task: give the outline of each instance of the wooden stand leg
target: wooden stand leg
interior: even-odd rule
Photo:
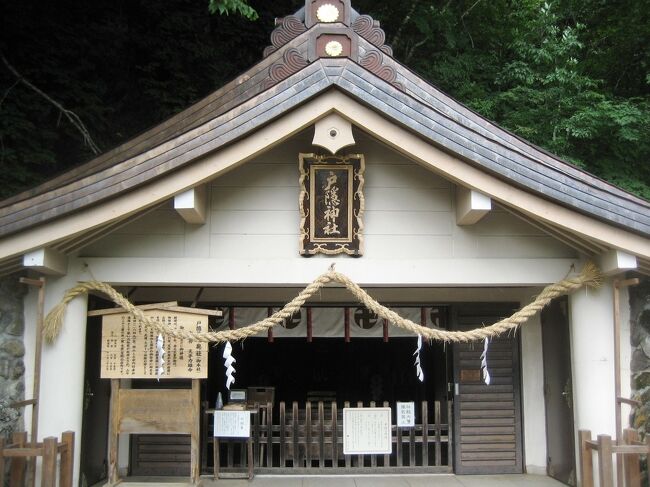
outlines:
[[[587,445],[587,441],[591,441],[591,431],[581,430],[579,432],[579,440],[580,448],[579,452],[580,456],[580,470],[583,487],[594,487],[593,472],[593,454],[591,449]]]
[[[109,433],[109,455],[108,478],[109,485],[113,486],[119,483],[118,469],[119,415],[119,403],[120,383],[119,379],[111,379],[111,385]]]
[[[218,480],[219,476],[220,464],[220,446],[219,439],[215,436],[213,446],[213,459],[214,477],[214,481]]]
[[[254,463],[253,448],[253,443],[252,438],[247,441],[248,449],[247,459],[248,465],[248,478],[250,482],[253,478],[253,467]]]
[[[43,440],[43,454],[41,487],[56,487],[57,452],[58,448],[58,442],[56,437],[48,437]]]
[[[192,379],[192,408],[194,416],[193,427],[191,434],[191,479],[193,484],[198,484],[200,477],[199,449],[200,441],[200,381],[197,379]]]
[[[61,453],[60,471],[59,482],[59,487],[72,487],[73,481],[74,449],[75,436],[73,431],[67,431],[62,434],[62,442],[64,446]]]

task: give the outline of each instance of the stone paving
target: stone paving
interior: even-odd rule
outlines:
[[[241,480],[221,479],[217,481],[204,477],[200,485],[204,487],[521,487],[560,487],[565,485],[546,476],[534,475],[468,475],[464,476],[448,475],[383,475],[379,476],[366,475],[362,476],[256,476],[253,481]],[[166,487],[187,487],[192,485],[184,482],[170,482],[171,479],[155,479],[151,478],[144,482],[132,481],[127,479],[123,482],[130,487],[149,487],[162,484]]]

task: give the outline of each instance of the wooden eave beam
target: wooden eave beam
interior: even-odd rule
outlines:
[[[491,198],[477,191],[460,186],[457,186],[456,199],[456,217],[457,225],[471,225],[476,223],[482,219],[492,208]]]
[[[174,208],[187,223],[200,225],[206,223],[207,205],[207,192],[206,185],[201,185],[174,196]]]
[[[28,269],[44,274],[61,276],[67,274],[67,257],[63,254],[49,247],[43,247],[27,253],[23,255],[23,266]]]

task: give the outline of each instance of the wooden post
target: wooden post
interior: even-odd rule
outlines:
[[[269,343],[274,343],[273,327],[269,327],[268,330],[267,335],[267,339]],[[267,307],[267,317],[269,317],[273,314],[273,310],[272,307]]]
[[[112,486],[119,484],[118,467],[119,433],[119,418],[120,414],[119,407],[120,379],[111,379],[111,392],[109,408],[109,446],[108,483]]]
[[[267,430],[267,453],[267,467],[270,468],[273,466],[273,403],[267,402],[266,408],[267,410],[266,420]]]
[[[53,437],[48,437],[43,440],[43,451],[42,472],[41,487],[56,487],[57,452],[58,448],[57,438]]]
[[[5,470],[5,460],[4,453],[5,443],[5,439],[2,437],[0,437],[0,481],[4,483],[3,484],[4,486]]]
[[[19,281],[24,284],[38,287],[38,295],[35,346],[34,373],[32,399],[31,434],[31,443],[32,449],[36,447],[38,439],[38,424],[39,414],[40,392],[41,361],[42,355],[42,343],[44,312],[45,286],[45,278],[41,276],[39,280],[24,278],[20,278]],[[27,485],[34,487],[36,476],[36,457],[30,457],[28,460]]]
[[[73,481],[74,451],[75,434],[71,431],[67,431],[62,434],[62,443],[59,480],[59,487],[72,487]]]
[[[306,308],[307,322],[307,342],[310,343],[313,341],[313,329],[312,314],[312,310],[311,306]]]
[[[388,320],[384,318],[383,321],[383,339],[384,343],[388,343],[389,339],[388,324]]]
[[[582,482],[582,487],[594,487],[593,472],[593,455],[592,450],[588,447],[587,442],[591,440],[591,432],[586,430],[579,430],[579,452],[580,470]]]
[[[219,439],[216,437],[214,437],[213,446],[213,470],[214,480],[216,481],[218,478],[220,466],[220,448]]]
[[[332,440],[332,464],[333,468],[338,468],[338,430],[337,417],[338,413],[337,408],[337,404],[334,400],[331,403],[331,410],[332,418],[331,416]]]
[[[347,343],[351,342],[350,341],[350,316],[349,309],[348,307],[344,307],[344,341]]]
[[[283,468],[286,466],[286,427],[285,423],[286,421],[286,417],[285,402],[281,400],[280,405],[279,413],[280,431],[280,467]]]
[[[619,445],[623,443],[622,418],[621,403],[618,398],[621,398],[621,331],[620,308],[620,288],[638,284],[639,279],[631,279],[627,280],[615,280],[613,287],[614,348],[615,355],[614,359],[615,373],[615,412],[616,440],[615,444]],[[622,455],[616,455],[617,473],[617,485],[623,485],[623,471],[624,459]]]
[[[199,459],[200,437],[200,379],[192,379],[191,405],[194,417],[191,434],[191,468],[190,472],[192,483],[197,485],[200,480],[200,464]]]
[[[13,457],[11,461],[10,472],[10,487],[24,487],[25,483],[25,469],[26,463],[24,457]],[[24,448],[27,443],[27,432],[14,432],[12,435],[12,443],[19,448]]]
[[[641,487],[640,464],[639,455],[635,454],[624,455],[624,463],[625,487]],[[626,445],[633,445],[638,443],[639,439],[638,432],[630,428],[623,431],[623,438]]]
[[[598,459],[600,483],[600,487],[614,487],[613,464],[612,438],[608,435],[598,435]]]

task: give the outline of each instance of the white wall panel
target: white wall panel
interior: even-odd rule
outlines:
[[[305,133],[210,182],[210,213],[205,226],[186,225],[172,209],[165,208],[154,211],[85,249],[81,255],[99,257],[204,257],[241,260],[283,259],[293,268],[305,259],[298,254],[299,216],[298,153],[312,151],[310,133]],[[476,225],[459,228],[455,221],[455,190],[453,184],[368,138],[365,134],[358,134],[359,144],[350,151],[366,154],[364,234],[365,238],[365,255],[356,264],[375,266],[382,260],[460,258],[574,258],[576,252],[501,209],[495,209]]]

